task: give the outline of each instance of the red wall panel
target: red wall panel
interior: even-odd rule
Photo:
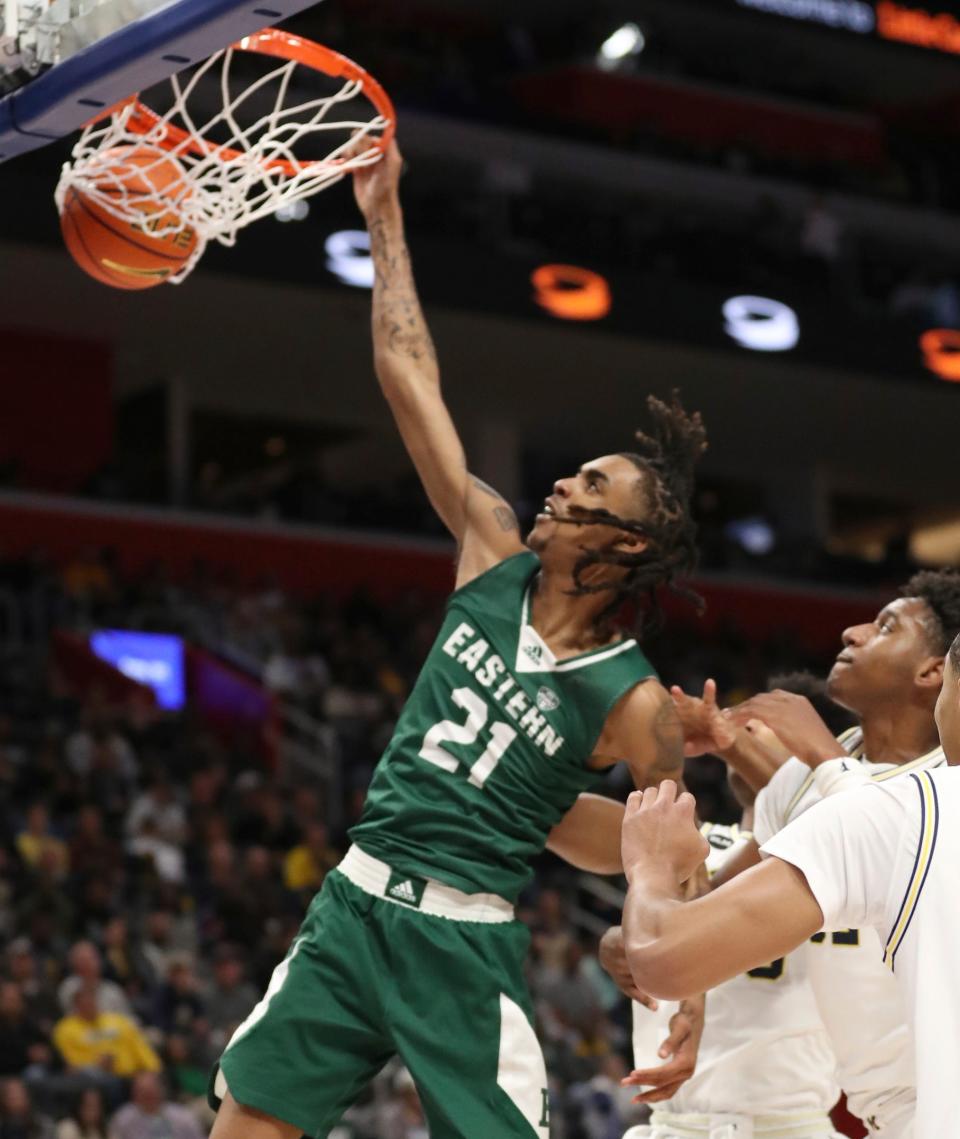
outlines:
[[[64,492],[77,489],[110,457],[113,447],[114,420],[111,393],[111,354],[107,346],[98,343],[49,337],[35,333],[4,330],[0,346],[0,467],[12,469],[14,483],[23,488]]]

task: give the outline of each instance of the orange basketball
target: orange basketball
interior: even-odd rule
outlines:
[[[61,228],[67,248],[80,267],[98,281],[117,288],[137,291],[166,282],[182,268],[197,249],[198,237],[194,229],[186,225],[159,235],[156,230],[181,225],[169,207],[190,191],[182,168],[176,159],[153,147],[128,147],[105,151],[95,168],[86,173],[95,181],[95,190],[88,194],[74,186],[68,188],[61,213]],[[126,212],[136,214],[135,220],[126,220],[113,214],[106,204],[112,202],[122,203]]]

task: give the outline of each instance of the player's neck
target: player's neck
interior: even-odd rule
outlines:
[[[528,621],[558,657],[589,650],[617,638],[613,637],[602,638],[597,635],[596,618],[610,603],[611,595],[607,592],[571,596],[569,574],[553,573],[543,567],[533,583]]]
[[[912,706],[900,707],[887,706],[865,715],[860,722],[863,735],[863,754],[870,762],[900,765],[921,757],[940,746],[935,722],[930,709]]]

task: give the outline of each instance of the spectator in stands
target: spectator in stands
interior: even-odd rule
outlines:
[[[801,249],[808,258],[830,269],[840,260],[844,231],[843,224],[835,212],[831,209],[822,195],[818,195],[809,205],[804,213],[800,237]]]
[[[109,1139],[206,1139],[194,1115],[187,1108],[172,1102],[167,1098],[162,1078],[154,1072],[143,1072],[134,1078],[131,1090],[131,1101],[116,1112],[109,1122]]]
[[[573,932],[565,914],[562,896],[556,889],[545,888],[540,893],[532,926],[533,947],[537,961],[543,968],[557,970],[561,967],[573,938]]]
[[[59,1021],[54,1029],[53,1040],[69,1070],[89,1076],[106,1085],[113,1084],[111,1077],[122,1080],[144,1071],[158,1071],[161,1067],[160,1059],[132,1019],[121,1014],[102,1011],[98,1006],[96,987],[85,984],[77,990],[73,998],[72,1012]]]
[[[276,788],[263,785],[263,779],[258,772],[243,772],[236,782],[235,789],[243,796],[240,812],[232,831],[233,840],[242,845],[260,845],[278,853],[287,851],[297,842],[299,835],[282,799]]]
[[[601,1000],[594,983],[583,966],[584,952],[582,944],[573,938],[567,946],[562,967],[541,967],[535,971],[533,986],[536,996],[549,1007],[549,1014],[557,1019],[559,1032],[572,1031],[576,1042],[592,1035],[595,1023],[602,1011]]]
[[[208,1034],[198,1032],[192,1036],[184,1036],[174,1032],[166,1037],[164,1054],[165,1068],[167,1078],[176,1097],[182,1101],[183,1097],[189,1097],[202,1102],[206,1106],[206,1096],[211,1066],[217,1057],[210,1051]]]
[[[258,1000],[258,993],[245,978],[245,965],[239,950],[235,945],[225,944],[219,946],[214,954],[213,981],[205,993],[206,1016],[211,1028],[212,1040],[225,1044],[232,1032],[249,1014]]]
[[[107,1131],[106,1108],[102,1092],[98,1087],[89,1086],[82,1089],[76,1096],[69,1114],[57,1123],[55,1139],[107,1139]]]
[[[71,936],[75,927],[76,908],[65,891],[66,883],[59,882],[52,877],[42,861],[29,880],[29,886],[20,891],[15,911],[15,928],[26,931],[31,939],[36,952],[53,956],[56,968],[62,959],[61,951],[63,940]]]
[[[145,824],[153,823],[152,833],[165,842],[176,847],[183,843],[186,831],[186,815],[169,780],[163,777],[156,777],[146,790],[133,801],[125,821],[125,830],[129,838],[133,839],[143,832]]]
[[[377,1132],[381,1139],[430,1139],[421,1104],[413,1078],[406,1068],[400,1068],[393,1077],[392,1084],[393,1098],[385,1104],[381,1110]]]
[[[66,843],[52,832],[47,804],[38,800],[27,809],[24,828],[16,837],[16,848],[24,863],[33,870],[44,869],[52,880],[59,882],[66,878],[69,870],[69,851]]]
[[[197,1022],[205,1019],[205,1005],[199,991],[199,985],[193,971],[189,957],[185,955],[174,955],[169,958],[166,979],[158,988],[152,1022],[166,1034],[175,1032],[190,1035],[195,1032]]]
[[[75,994],[84,986],[95,989],[97,1007],[105,1013],[114,1013],[129,1017],[131,1013],[130,1004],[119,985],[102,977],[102,964],[100,952],[90,940],[76,942],[71,948],[68,959],[71,971],[70,975],[63,980],[58,989],[58,997],[63,1010],[72,1009]]]
[[[93,604],[103,601],[112,593],[114,586],[108,557],[105,551],[98,551],[91,547],[83,547],[65,566],[62,573],[62,581],[65,592],[75,600]]]
[[[136,766],[134,760],[133,773],[128,770],[128,765],[121,752],[112,746],[109,738],[97,738],[91,748],[89,769],[82,778],[86,797],[99,804],[110,829],[120,829],[129,804],[130,796],[136,780]]]
[[[105,833],[102,812],[95,803],[88,802],[81,805],[77,815],[76,822],[69,844],[71,872],[76,879],[100,875],[116,866],[119,859],[119,845]]]
[[[249,924],[248,928],[264,929],[270,921],[277,919],[288,908],[289,899],[277,874],[277,862],[266,847],[252,846],[244,853],[241,886],[246,903]]]
[[[2,982],[0,986],[0,1076],[23,1075],[31,1065],[44,1066],[49,1064],[53,1055],[47,1035],[42,1026],[29,1012],[23,994],[15,982]]]
[[[339,852],[330,844],[328,828],[321,822],[312,822],[305,827],[303,841],[288,852],[284,860],[283,870],[284,884],[288,890],[299,893],[305,891],[312,893],[319,889],[326,875],[340,860]]]
[[[82,777],[87,776],[95,766],[95,755],[101,752],[101,767],[115,770],[125,786],[130,785],[137,776],[138,768],[137,758],[128,740],[118,731],[109,725],[107,715],[102,709],[89,707],[84,710],[81,726],[66,739],[65,750],[67,764],[74,773]]]
[[[628,1073],[627,1067],[620,1055],[610,1054],[601,1061],[597,1073],[587,1080],[575,1084],[570,1088],[569,1097],[571,1105],[579,1115],[577,1130],[586,1139],[620,1139],[629,1124],[639,1122],[640,1116],[639,1109],[631,1102],[636,1089],[621,1086],[620,1082]]]
[[[139,946],[131,936],[127,919],[119,915],[111,918],[104,927],[102,938],[105,978],[116,983],[125,989],[130,985],[150,986],[154,983],[156,976],[148,960]]]
[[[22,1080],[14,1078],[5,1079],[0,1090],[0,1139],[54,1139],[54,1126],[52,1120],[34,1109],[29,1091]]]
[[[197,896],[204,936],[212,941],[244,941],[249,935],[249,904],[244,892],[237,866],[236,850],[232,844],[219,838],[211,843],[206,853],[205,874]]]
[[[167,883],[178,884],[184,882],[186,875],[186,865],[182,849],[161,836],[156,818],[148,816],[140,822],[138,832],[128,841],[127,848],[128,852],[151,867],[158,878]]]
[[[48,1036],[62,1012],[54,987],[38,971],[30,940],[21,936],[8,944],[6,954],[6,968],[9,978],[18,988],[24,1000],[28,1016]]]
[[[153,972],[155,977],[165,977],[167,973],[172,954],[176,952],[177,947],[174,937],[175,915],[167,909],[158,908],[152,910],[147,914],[142,945],[142,951]]]

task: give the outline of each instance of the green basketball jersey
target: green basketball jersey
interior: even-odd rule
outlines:
[[[362,818],[349,835],[361,848],[406,875],[434,878],[469,893],[495,893],[512,901],[531,876],[529,860],[543,850],[549,832],[598,776],[586,766],[610,710],[625,692],[655,673],[634,640],[626,640],[559,662],[528,622],[530,592],[540,564],[536,556],[526,551],[505,560],[455,592],[449,600],[444,623],[402,713],[392,739],[373,776]]]

